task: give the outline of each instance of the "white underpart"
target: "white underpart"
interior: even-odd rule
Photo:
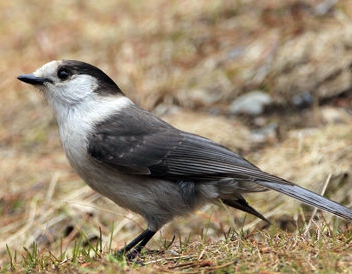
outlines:
[[[87,151],[88,137],[95,132],[93,132],[96,124],[103,121],[113,114],[122,111],[129,106],[133,104],[128,98],[123,96],[116,97],[107,97],[96,95],[98,102],[93,100],[87,100],[87,102],[83,104],[79,104],[74,106],[68,111],[66,115],[57,118],[59,122],[60,134],[64,149],[72,165],[76,165],[78,163],[72,163],[72,160],[78,162],[86,155]]]

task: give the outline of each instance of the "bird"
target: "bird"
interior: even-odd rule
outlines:
[[[21,81],[32,85],[43,93],[57,121],[61,142],[69,163],[82,179],[94,190],[121,206],[141,215],[147,223],[147,228],[139,235],[117,252],[134,259],[162,226],[171,221],[174,217],[188,215],[208,203],[222,204],[251,214],[269,223],[267,219],[245,201],[244,194],[274,190],[345,219],[352,220],[352,210],[287,180],[263,171],[238,154],[219,144],[201,136],[180,130],[133,103],[110,77],[97,67],[85,62],[74,60],[54,60],[44,65],[31,74],[22,74],[16,78]]]

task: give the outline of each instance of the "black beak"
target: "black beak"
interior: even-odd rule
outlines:
[[[37,77],[32,74],[24,74],[19,76],[18,75],[17,79],[26,83],[33,85],[42,85],[46,82],[51,82],[51,80],[47,78],[39,77]]]

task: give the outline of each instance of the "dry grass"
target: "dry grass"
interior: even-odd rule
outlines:
[[[298,202],[274,193],[256,194],[248,197],[251,204],[275,223],[267,229],[261,221],[234,210],[210,206],[188,218],[179,219],[163,229],[148,246],[166,253],[145,252],[138,263],[131,264],[113,256],[113,251],[141,232],[145,224],[141,218],[126,210],[120,209],[88,188],[69,167],[60,146],[55,122],[39,94],[15,80],[17,75],[30,72],[52,59],[80,59],[99,66],[115,79],[128,96],[144,107],[153,111],[178,127],[201,134],[243,153],[261,168],[319,192],[327,181],[326,196],[352,208],[351,181],[352,123],[350,97],[335,99],[333,106],[319,106],[303,111],[286,110],[262,117],[254,122],[255,126],[276,124],[278,130],[260,142],[253,141],[253,119],[226,116],[229,100],[249,90],[262,89],[271,94],[276,102],[286,103],[295,95],[309,91],[317,100],[351,90],[351,13],[351,0],[340,1],[322,16],[317,14],[318,1],[173,1],[52,1],[0,1],[0,58],[0,94],[1,98],[0,119],[0,272],[87,273],[163,272],[212,273],[240,272],[275,273],[351,273],[352,266],[351,245],[351,224],[327,214],[317,213],[306,229],[313,209],[300,206]],[[173,235],[177,235],[174,243],[167,249]]]
[[[131,262],[126,262],[124,258],[117,258],[112,250],[100,242],[85,244],[86,235],[77,239],[71,255],[67,255],[66,250],[60,252],[46,248],[39,249],[35,246],[26,250],[21,260],[12,252],[9,256],[12,260],[2,267],[4,271],[11,271],[15,273],[32,272],[41,272],[46,273],[56,271],[67,273],[141,273],[234,273],[351,273],[352,257],[350,253],[352,236],[351,232],[347,233],[338,232],[332,227],[327,226],[323,222],[319,224],[314,224],[308,232],[286,233],[274,226],[268,231],[258,231],[247,234],[238,233],[232,230],[227,231],[224,235],[224,239],[215,241],[204,235],[197,237],[191,237],[180,240],[176,239],[171,249],[164,252],[149,250],[144,251],[138,260]],[[163,246],[162,239],[158,245]]]

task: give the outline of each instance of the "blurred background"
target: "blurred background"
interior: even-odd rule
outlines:
[[[90,190],[70,168],[62,151],[55,121],[39,92],[17,80],[19,74],[32,72],[42,65],[54,59],[77,59],[93,64],[106,72],[132,100],[179,128],[203,135],[231,148],[266,171],[293,181],[314,191],[321,192],[326,184],[326,196],[347,206],[352,207],[352,181],[351,177],[352,149],[352,1],[323,0],[289,1],[270,0],[204,1],[121,0],[109,1],[30,1],[19,0],[15,1],[0,1],[0,170],[0,263],[6,255],[5,243],[12,248],[19,249],[36,241],[40,247],[47,246],[54,252],[60,247],[69,248],[79,233],[85,233],[90,240],[96,238],[101,228],[105,245],[114,225],[112,248],[118,248],[145,229],[145,222],[133,213],[122,209]],[[164,228],[150,245],[160,248],[164,239],[170,240],[173,235],[201,237],[206,234],[209,238],[220,239],[229,228],[249,230],[265,227],[261,221],[235,210],[209,206],[196,213],[192,218],[183,218]],[[283,229],[293,230],[303,221],[309,219],[312,209],[282,195],[260,193],[247,196],[250,204]],[[325,214],[327,220],[334,218],[329,214]]]

